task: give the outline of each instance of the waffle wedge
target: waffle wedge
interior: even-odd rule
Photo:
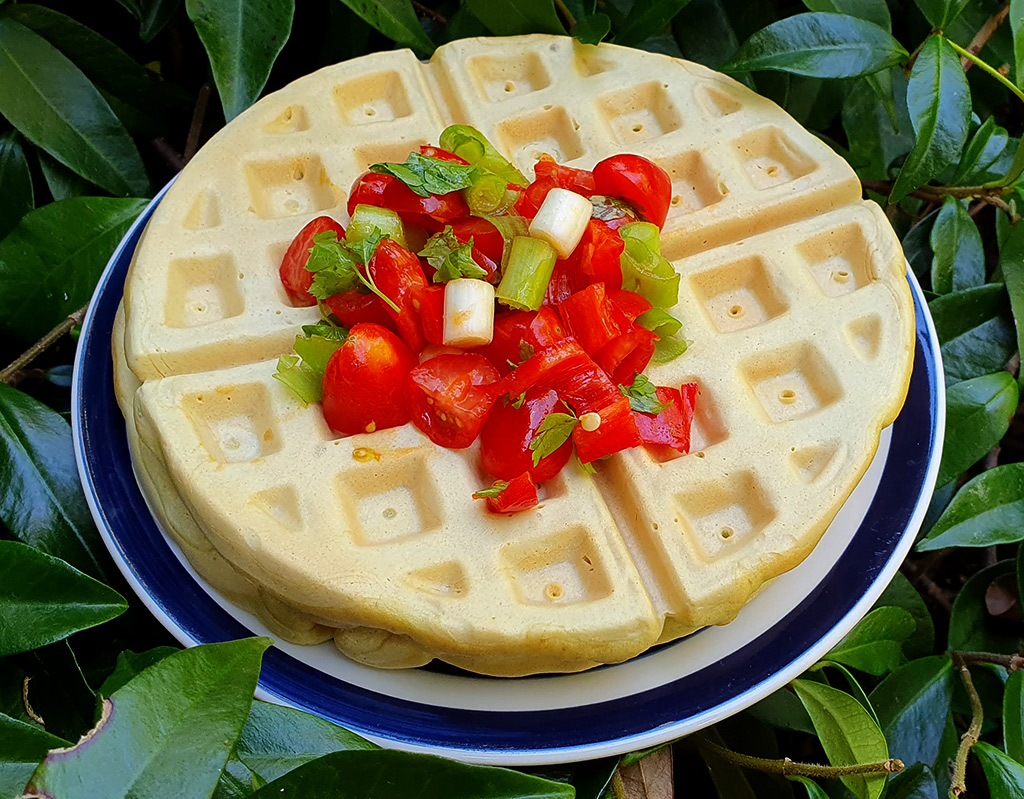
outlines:
[[[265,98],[217,134],[184,170],[154,213],[135,253],[113,342],[118,400],[125,414],[138,479],[162,523],[203,577],[286,639],[309,644],[333,639],[343,653],[363,663],[391,668],[419,666],[437,658],[473,671],[502,676],[571,671],[624,660],[706,625],[727,623],[765,583],[796,565],[810,552],[871,461],[882,429],[896,417],[905,396],[913,359],[913,309],[898,240],[877,205],[860,200],[860,184],[847,163],[768,100],[699,65],[611,45],[581,46],[564,37],[540,36],[456,41],[440,48],[427,65],[407,51],[373,54],[318,71]],[[283,251],[306,221],[325,212],[346,223],[346,190],[370,163],[403,158],[453,122],[471,124],[528,174],[542,152],[570,166],[587,167],[616,152],[637,152],[659,163],[673,177],[673,206],[662,235],[662,250],[682,275],[677,315],[691,344],[685,356],[647,371],[657,385],[700,384],[691,455],[661,461],[641,448],[612,456],[592,478],[572,464],[542,488],[540,508],[510,517],[490,515],[469,495],[488,482],[476,446],[458,451],[437,448],[412,425],[346,438],[330,433],[317,406],[304,407],[272,376],[276,362],[318,310],[290,306],[276,273]]]

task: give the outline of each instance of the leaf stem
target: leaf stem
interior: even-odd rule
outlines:
[[[426,16],[430,17],[443,26],[448,24],[448,19],[444,16],[433,9],[426,6],[417,0],[412,0],[412,4],[415,9]]]
[[[559,12],[564,18],[570,30],[577,24],[577,21],[563,0],[554,0],[554,3]]]
[[[946,196],[950,196],[961,199],[976,199],[999,208],[1009,214],[1014,222],[1019,218],[1014,212],[1009,203],[1002,199],[1000,195],[1011,192],[1012,186],[923,186],[906,195],[930,202],[941,202]],[[869,180],[862,180],[862,186],[866,189],[888,196],[893,186],[893,181]]]
[[[969,669],[966,663],[958,659],[955,652],[953,658],[955,663],[959,663],[961,677],[970,699],[972,711],[972,718],[969,729],[962,735],[955,762],[952,784],[949,791],[949,796],[953,799],[960,797],[967,789],[965,784],[967,760],[973,745],[977,743],[980,737],[983,719],[983,709],[981,700],[973,684]]]
[[[984,71],[993,77],[1024,102],[1024,92],[1015,85],[1005,76],[991,66],[975,54],[964,48],[947,38],[946,41],[961,57],[967,59],[975,64]]]
[[[204,83],[199,91],[184,151],[182,157],[185,163],[191,160],[199,148],[200,137],[211,93],[210,83]]]
[[[76,326],[81,324],[87,310],[87,304],[70,315],[30,347],[21,355],[0,372],[0,382],[10,384],[12,377],[52,345],[66,333]]]
[[[955,651],[950,654],[955,664],[967,666],[977,664],[990,664],[1002,666],[1010,671],[1024,671],[1024,658],[1019,654],[1006,655],[982,652]]]
[[[706,747],[723,758],[740,766],[772,774],[827,778],[836,778],[858,774],[889,774],[902,772],[905,766],[901,760],[892,758],[881,762],[840,766],[825,766],[814,764],[796,762],[788,758],[778,759],[769,759],[747,755],[733,751],[705,739],[698,745]]]

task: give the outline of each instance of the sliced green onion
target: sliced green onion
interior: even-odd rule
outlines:
[[[632,236],[623,236],[625,246],[619,261],[623,277],[622,288],[639,293],[658,308],[666,308],[674,306],[678,300],[678,289],[680,277],[669,262],[649,247],[644,239]],[[627,225],[622,230],[635,226]]]
[[[440,147],[459,156],[471,164],[500,176],[508,183],[514,183],[525,187],[529,182],[509,161],[505,159],[481,133],[472,127],[464,125],[452,125],[445,129],[440,136]]]
[[[375,229],[405,248],[406,244],[404,227],[401,219],[395,211],[364,204],[360,204],[355,207],[345,237],[347,242],[354,244],[371,236]]]
[[[538,310],[541,305],[557,259],[557,253],[547,242],[525,236],[517,236],[513,240],[507,264],[496,293],[496,299],[507,306],[519,310]]]
[[[629,239],[634,239],[643,243],[645,247],[656,255],[660,255],[660,230],[656,225],[646,222],[636,222],[624,225],[619,228],[619,234],[624,240]]]
[[[284,355],[279,358],[276,370],[273,377],[283,383],[305,405],[322,400],[322,373],[317,372],[297,356],[291,355]]]
[[[504,241],[504,245],[501,266],[502,272],[506,268],[514,238],[518,236],[526,236],[528,232],[529,222],[525,217],[514,215],[483,216],[501,232]]]
[[[688,348],[688,342],[684,339],[674,336],[665,336],[655,343],[655,350],[651,358],[652,362],[659,364],[666,363],[671,361],[685,353]]]
[[[516,195],[508,190],[508,183],[504,178],[494,173],[481,171],[471,185],[462,192],[472,215],[501,214],[514,203]]]
[[[655,333],[664,338],[675,334],[681,329],[682,323],[666,311],[660,308],[652,308],[636,317],[636,323],[648,330]]]

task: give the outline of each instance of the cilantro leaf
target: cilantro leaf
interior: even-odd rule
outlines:
[[[295,355],[283,355],[279,358],[276,370],[273,376],[289,388],[296,397],[305,405],[322,400],[322,375]]]
[[[649,414],[658,414],[669,406],[659,401],[656,392],[656,387],[648,378],[641,374],[635,373],[634,382],[628,387],[619,383],[619,388],[622,394],[629,399],[632,410]]]
[[[431,236],[419,254],[427,259],[428,263],[437,270],[433,277],[433,282],[439,283],[461,278],[473,278],[484,279],[488,276],[486,270],[479,266],[472,257],[473,238],[464,244],[460,244],[454,233],[451,225],[446,225],[443,231]]]
[[[517,410],[521,408],[525,400],[526,396],[526,392],[524,392],[511,402],[512,407]]]
[[[521,339],[519,343],[520,364],[524,362],[535,355],[535,347],[531,344],[523,339]]]
[[[404,163],[379,163],[371,166],[370,170],[375,173],[392,175],[406,185],[417,195],[426,197],[432,194],[445,194],[469,187],[472,183],[478,171],[476,167],[428,157],[416,152],[411,152]]]
[[[305,268],[314,273],[313,283],[309,290],[311,295],[319,301],[325,300],[332,295],[352,290],[362,286],[378,296],[397,313],[401,311],[391,299],[378,288],[372,278],[359,268],[371,260],[380,242],[388,237],[375,227],[370,233],[359,241],[351,244],[346,241],[339,241],[335,231],[326,231],[313,236],[314,245],[310,250],[310,255]]]
[[[529,444],[529,448],[532,452],[533,465],[537,466],[542,458],[552,454],[568,440],[579,421],[574,415],[552,412],[545,417]]]
[[[330,340],[342,342],[347,338],[348,330],[343,326],[334,323],[328,319],[323,319],[312,325],[303,325],[301,329],[304,335],[308,338],[316,336]]]
[[[330,358],[342,345],[348,334],[347,329],[324,320],[313,325],[303,326],[303,335],[296,337],[294,347],[295,355],[285,355],[280,357],[273,377],[285,384],[304,404],[321,401],[323,376]]]
[[[473,493],[472,497],[475,499],[496,498],[508,487],[508,482],[499,480],[494,483],[488,488],[481,489]]]

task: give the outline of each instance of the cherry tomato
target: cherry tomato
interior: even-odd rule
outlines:
[[[598,163],[593,171],[598,193],[623,198],[659,227],[663,227],[669,208],[672,194],[671,179],[663,169],[640,155],[622,154],[610,157]]]
[[[486,497],[486,504],[489,511],[495,513],[512,513],[522,511],[536,506],[539,502],[537,487],[527,474],[523,473],[509,481],[507,486],[495,497]]]
[[[498,371],[483,356],[473,353],[438,355],[413,368],[408,375],[406,386],[413,423],[435,443],[448,448],[457,449],[468,447],[476,438],[495,400],[495,395],[490,386],[499,379]]]
[[[391,331],[372,323],[360,323],[352,327],[344,343],[330,358],[323,379],[323,413],[328,426],[337,433],[356,434],[398,426],[410,421],[410,412],[404,389],[410,371],[416,364],[416,358],[406,345]]]
[[[431,344],[443,347],[444,305],[445,284],[434,284],[426,287],[419,293],[420,307],[419,312],[425,339]]]
[[[566,333],[559,317],[550,307],[543,306],[539,311],[515,311],[498,314],[495,318],[493,339],[491,343],[476,350],[489,360],[503,376],[511,370],[510,362],[517,364],[533,353],[542,349],[566,337]]]
[[[279,269],[280,278],[291,303],[296,306],[310,306],[316,304],[316,300],[309,293],[309,289],[313,282],[313,273],[306,270],[305,265],[309,257],[309,251],[312,247],[314,235],[328,231],[336,232],[340,240],[345,234],[344,228],[329,216],[320,216],[307,223],[292,241],[286,251]]]
[[[452,162],[464,165],[469,165],[469,162],[457,155],[441,148],[428,145],[421,145],[418,152],[423,156],[445,161]]]
[[[511,401],[507,404],[496,402],[480,434],[482,467],[496,479],[509,480],[525,471],[535,483],[541,483],[555,476],[568,461],[572,453],[572,443],[569,439],[551,454],[540,459],[537,466],[533,466],[533,451],[528,447],[544,419],[553,411],[565,412],[557,393],[551,388],[535,387],[526,392],[525,399],[519,408],[515,408]]]
[[[399,180],[390,175],[368,172],[358,178],[352,188],[347,205],[349,215],[353,213],[356,205],[363,203],[393,210],[407,223],[421,226],[433,233],[443,229],[444,224],[452,220],[469,216],[469,209],[459,192],[420,197]]]
[[[542,155],[534,167],[535,174],[538,179],[549,178],[554,180],[556,186],[569,190],[587,197],[596,193],[596,183],[594,175],[591,171],[560,165],[549,155]]]
[[[473,217],[468,219],[456,220],[451,223],[455,237],[461,243],[467,243],[471,237],[474,243],[474,251],[478,251],[492,261],[500,264],[504,250],[504,238],[495,226],[487,220],[479,217]]]
[[[379,243],[367,268],[367,272],[379,289],[399,307],[398,312],[385,303],[385,310],[392,319],[400,337],[415,352],[421,350],[426,343],[420,313],[420,293],[429,286],[418,257],[390,239],[384,239]]]
[[[352,290],[330,296],[323,302],[327,307],[339,320],[346,328],[362,322],[373,322],[389,329],[394,329],[394,323],[386,311],[384,305],[376,295],[371,293],[362,293],[356,290]]]

